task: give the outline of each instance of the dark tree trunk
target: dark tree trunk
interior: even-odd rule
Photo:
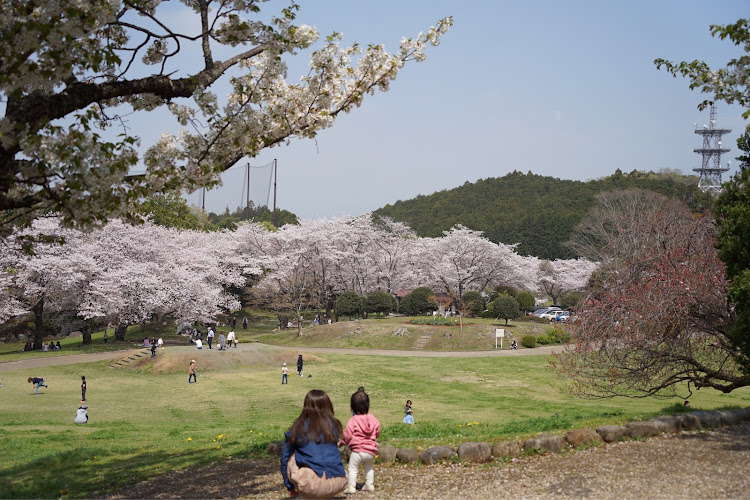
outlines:
[[[128,325],[124,323],[119,323],[115,328],[115,340],[120,341],[124,341],[126,336],[127,330]]]
[[[34,306],[32,310],[34,317],[35,324],[34,335],[34,349],[41,349],[44,335],[43,322],[44,300],[43,296]]]
[[[83,326],[82,331],[82,344],[85,345],[92,344],[91,331],[90,320],[86,319]]]
[[[276,313],[279,320],[279,330],[286,330],[288,329],[289,317],[288,315],[280,313]]]

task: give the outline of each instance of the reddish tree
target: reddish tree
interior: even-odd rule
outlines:
[[[688,389],[710,387],[726,393],[750,384],[750,378],[742,374],[739,365],[742,354],[731,347],[726,334],[732,316],[726,301],[727,282],[725,267],[717,256],[714,222],[710,217],[694,217],[682,203],[659,196],[653,209],[638,221],[624,213],[630,220],[602,246],[618,253],[593,277],[591,293],[583,302],[575,321],[568,326],[575,344],[553,360],[553,366],[561,377],[571,379],[571,392],[584,397],[610,397],[620,395],[636,397],[655,396],[672,397],[683,382]],[[626,242],[630,249],[626,256],[621,252]]]

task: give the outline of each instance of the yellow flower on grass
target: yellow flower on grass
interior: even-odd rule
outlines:
[[[259,435],[262,436],[263,434],[264,433],[260,432]]]
[[[188,437],[187,440],[188,442],[192,441],[192,437]]]
[[[216,442],[216,439],[213,439],[213,442]]]
[[[225,436],[222,434],[221,434],[217,436],[217,439],[220,439]]]
[[[458,427],[460,428],[463,426],[460,424],[458,424]]]
[[[217,446],[216,448],[217,450],[221,449],[221,446]]]

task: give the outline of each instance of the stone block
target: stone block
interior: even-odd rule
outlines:
[[[657,436],[660,434],[660,425],[654,422],[631,422],[625,425],[631,438],[645,438]]]
[[[416,450],[410,449],[398,449],[396,453],[396,457],[400,462],[405,463],[413,463],[419,461],[419,454]]]
[[[667,433],[676,434],[682,432],[682,424],[680,419],[676,416],[658,416],[660,417],[655,417],[649,420],[649,422],[655,422],[659,427],[659,433]]]
[[[490,461],[492,456],[491,451],[491,447],[489,443],[481,442],[466,442],[458,446],[458,455],[461,462],[486,462]]]
[[[493,457],[519,457],[522,450],[522,446],[520,442],[512,441],[501,441],[493,445],[491,451]]]
[[[700,420],[702,427],[711,428],[720,428],[722,425],[722,420],[720,412],[716,411],[697,411],[691,413]]]
[[[602,437],[595,431],[588,429],[575,429],[567,432],[564,439],[574,448],[583,445],[598,445],[603,443]]]
[[[681,423],[682,431],[693,431],[701,429],[701,422],[699,418],[691,413],[683,414],[677,416]]]
[[[568,444],[563,437],[552,435],[543,435],[536,438],[531,438],[524,441],[523,448],[525,450],[535,450],[554,453],[562,450],[568,448]]]
[[[722,421],[722,425],[727,426],[740,425],[744,420],[744,416],[741,412],[741,410],[730,410],[726,411],[719,411]]]
[[[432,465],[440,462],[451,457],[456,456],[456,452],[451,448],[447,446],[436,446],[423,450],[420,455],[420,459],[423,464]]]
[[[629,436],[628,430],[623,426],[609,425],[604,425],[606,426],[601,426],[596,429],[597,434],[601,436],[604,442],[609,443],[615,442]]]
[[[396,461],[396,456],[398,449],[394,447],[388,446],[379,446],[378,451],[378,460],[383,463],[388,463]]]

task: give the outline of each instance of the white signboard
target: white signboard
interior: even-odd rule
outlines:
[[[504,329],[496,329],[496,338],[502,338],[505,336]]]

